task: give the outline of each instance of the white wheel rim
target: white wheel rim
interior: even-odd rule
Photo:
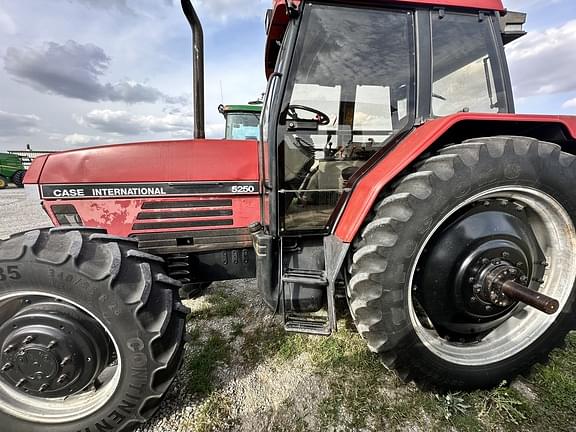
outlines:
[[[68,298],[41,292],[30,291],[7,294],[0,297],[0,306],[6,301],[14,298],[34,296],[38,296],[61,300],[70,304],[81,310],[97,322],[106,332],[112,341],[117,355],[117,365],[112,377],[97,390],[89,391],[63,398],[51,399],[35,397],[19,391],[0,379],[0,410],[11,416],[34,423],[51,424],[67,423],[84,418],[94,413],[103,407],[115,393],[119,386],[122,368],[122,361],[116,340],[102,321],[89,311]]]
[[[451,363],[467,366],[484,366],[508,359],[524,350],[544,334],[554,323],[570,298],[576,278],[576,230],[570,217],[562,205],[549,195],[541,191],[529,187],[511,186],[492,189],[479,194],[467,200],[455,208],[440,221],[429,234],[418,253],[411,270],[409,285],[409,310],[411,322],[419,339],[429,350],[442,359]],[[434,331],[424,327],[417,316],[412,299],[412,289],[416,268],[424,250],[433,236],[446,221],[459,210],[475,202],[495,198],[502,198],[521,203],[531,210],[531,225],[549,265],[544,276],[540,291],[545,294],[558,300],[560,304],[559,311],[553,315],[548,315],[531,307],[519,308],[506,320],[480,341],[472,343],[461,343],[449,341],[441,337]]]

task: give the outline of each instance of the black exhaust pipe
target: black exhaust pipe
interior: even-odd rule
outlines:
[[[193,36],[193,80],[194,126],[194,139],[205,139],[205,116],[204,107],[205,103],[204,98],[204,38],[202,25],[193,5],[190,0],[181,0],[182,8],[191,28]]]

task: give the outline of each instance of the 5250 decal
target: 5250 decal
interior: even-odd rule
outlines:
[[[22,276],[17,265],[10,265],[6,267],[4,266],[0,266],[0,282],[10,280],[18,280],[22,278]]]

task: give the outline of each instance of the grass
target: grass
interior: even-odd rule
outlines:
[[[244,401],[229,398],[217,387],[216,370],[220,365],[242,366],[244,374],[262,363],[270,363],[280,368],[303,355],[324,389],[320,395],[307,390],[302,397],[313,398],[304,413],[301,405],[288,398],[279,405],[258,413],[272,430],[283,431],[331,430],[346,431],[402,431],[411,430],[468,432],[487,431],[567,431],[576,432],[576,333],[568,337],[565,349],[553,352],[548,364],[535,367],[532,374],[522,380],[529,393],[521,387],[503,385],[489,391],[442,393],[421,390],[412,384],[406,384],[384,366],[376,355],[370,353],[361,337],[353,331],[345,329],[328,338],[288,334],[276,322],[255,327],[246,325],[251,321],[245,317],[230,324],[229,336],[195,326],[191,335],[195,343],[186,368],[190,371],[189,390],[206,398],[195,418],[193,430],[198,432],[238,430],[240,420],[231,413]],[[196,318],[204,319],[234,315],[245,306],[239,298],[218,291],[208,298],[209,307],[196,312]],[[309,409],[313,410],[314,424],[309,424]],[[231,347],[231,341],[235,341],[236,351]],[[340,324],[341,330],[347,326]]]
[[[206,340],[198,342],[192,346],[193,351],[187,359],[186,368],[188,373],[187,390],[198,395],[207,395],[214,389],[215,381],[215,373],[219,365],[226,363],[230,360],[231,348],[228,340],[223,337],[221,333],[215,331],[211,331]]]
[[[238,311],[244,307],[244,302],[237,296],[226,292],[222,290],[219,290],[205,297],[208,306],[192,311],[188,318],[190,320],[199,320],[215,318],[220,318],[234,316],[238,313]]]

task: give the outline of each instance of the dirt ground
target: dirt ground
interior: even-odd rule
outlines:
[[[240,431],[432,431],[576,431],[576,336],[569,336],[566,349],[555,353],[549,366],[538,366],[530,376],[493,390],[468,393],[442,393],[418,389],[413,383],[405,383],[384,367],[375,355],[371,354],[356,332],[344,307],[339,322],[340,331],[330,339],[285,334],[278,318],[273,317],[259,298],[254,280],[213,283],[204,297],[186,303],[193,311],[187,324],[191,342],[187,346],[182,370],[156,416],[137,432]],[[50,222],[37,203],[27,201],[23,189],[0,190],[0,237],[41,226],[49,226]]]

